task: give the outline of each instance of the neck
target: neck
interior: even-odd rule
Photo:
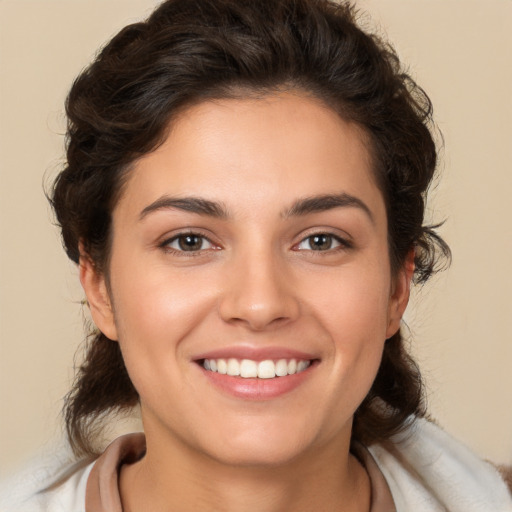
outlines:
[[[138,512],[142,510],[151,510],[155,512],[213,512],[309,512],[317,510],[332,510],[347,512],[367,512],[370,507],[370,484],[367,474],[359,463],[349,452],[349,441],[340,440],[323,447],[316,447],[313,451],[285,463],[273,465],[235,466],[213,459],[186,446],[177,445],[163,451],[159,441],[151,445],[148,438],[147,454],[139,463],[122,467],[120,485],[124,512]]]

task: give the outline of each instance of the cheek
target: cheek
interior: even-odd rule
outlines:
[[[326,276],[324,286],[311,286],[310,289],[315,290],[310,302],[322,319],[322,323],[327,324],[334,338],[340,337],[352,341],[351,345],[360,345],[375,339],[385,338],[390,300],[390,277],[385,267],[381,269],[375,265],[368,265],[363,268],[343,268],[335,275]]]
[[[116,266],[116,272],[112,276],[114,315],[120,345],[128,372],[139,393],[143,395],[145,386],[157,387],[157,383],[172,380],[179,384],[176,379],[178,366],[188,363],[186,354],[191,350],[187,343],[182,343],[192,331],[197,331],[200,322],[216,309],[212,306],[215,300],[213,287],[203,286],[200,274],[188,277],[186,270],[177,276],[160,267],[147,265],[131,266],[128,273],[124,264]]]
[[[191,272],[184,268],[178,273],[172,272],[162,264],[146,264],[132,265],[129,270],[118,264],[116,273],[112,277],[112,285],[117,324],[124,333],[130,332],[130,337],[133,333],[156,332],[162,329],[166,330],[168,336],[186,330],[194,320],[198,313],[211,299],[213,288],[208,286],[208,279],[199,272]]]
[[[335,411],[350,404],[348,409],[355,410],[369,391],[379,367],[385,342],[388,322],[389,289],[390,279],[387,273],[368,270],[366,273],[356,272],[341,272],[336,281],[339,285],[328,287],[330,293],[316,293],[311,304],[319,323],[327,332],[331,342],[331,353],[330,358],[332,375],[331,384],[333,388],[328,395],[339,398],[338,402],[331,404]]]

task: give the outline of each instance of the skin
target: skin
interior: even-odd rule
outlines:
[[[146,457],[121,471],[121,493],[125,510],[244,511],[369,510],[370,490],[366,472],[349,452],[353,414],[369,390],[378,369],[385,340],[397,331],[408,300],[412,266],[408,264],[393,277],[390,270],[385,203],[373,177],[364,133],[318,101],[302,94],[287,92],[262,98],[213,101],[193,106],[174,122],[165,143],[136,162],[113,214],[113,238],[108,285],[84,253],[79,272],[96,325],[110,338],[119,341],[130,377],[139,393],[147,444]],[[235,347],[263,348],[276,347],[312,353],[317,361],[297,388],[273,398],[261,400],[237,398],[211,385],[195,359],[199,353]],[[223,208],[223,217],[161,205],[168,199],[189,197],[211,200]],[[296,212],[292,207],[306,198],[331,194],[350,196],[356,200],[320,211]],[[200,234],[199,250],[180,251],[178,234]],[[314,234],[332,235],[332,244],[313,251]]]

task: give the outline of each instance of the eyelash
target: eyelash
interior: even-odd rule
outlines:
[[[313,238],[317,237],[325,237],[329,239],[331,243],[336,243],[339,245],[334,247],[330,247],[325,250],[305,249],[316,255],[325,255],[326,253],[331,254],[341,251],[351,249],[353,248],[353,244],[348,240],[328,232],[317,232],[309,235],[303,238],[299,243],[294,246],[294,248],[298,248],[302,244],[309,241],[310,245]]]
[[[189,231],[191,232],[183,232],[176,235],[164,241],[159,245],[165,252],[180,256],[184,256],[191,257],[200,256],[205,250],[218,249],[218,248],[209,238],[204,235],[200,233]],[[211,245],[211,247],[205,249],[191,250],[190,251],[177,249],[170,247],[171,244],[187,237],[194,237],[200,239],[202,246],[205,241]]]
[[[180,256],[194,257],[203,254],[203,251],[220,249],[208,237],[200,233],[190,231],[180,233],[164,241],[158,246],[166,252]],[[328,232],[316,232],[305,237],[298,243],[294,245],[292,249],[298,251],[306,250],[319,256],[326,253],[331,254],[340,251],[352,249],[354,245],[350,241]],[[299,249],[300,245],[309,241],[309,244],[316,237],[323,237],[330,238],[331,243],[337,243],[338,245],[334,247],[330,247],[324,250],[306,249]],[[200,239],[201,245],[200,249],[189,251],[170,247],[171,244],[187,237],[194,237]],[[208,243],[212,246],[205,249],[201,248],[204,242]]]

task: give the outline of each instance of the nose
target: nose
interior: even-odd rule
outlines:
[[[242,325],[253,331],[261,331],[275,328],[295,320],[299,314],[299,302],[294,290],[293,279],[286,267],[286,263],[271,255],[270,250],[265,254],[260,252],[243,253],[226,271],[225,282],[219,308],[221,318],[227,323]]]

